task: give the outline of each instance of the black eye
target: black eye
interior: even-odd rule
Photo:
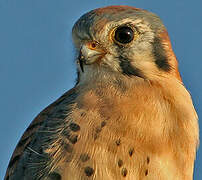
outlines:
[[[134,33],[132,29],[130,27],[126,26],[120,26],[122,27],[118,27],[116,30],[114,35],[114,39],[118,42],[122,44],[126,44],[131,42],[132,41],[134,37]]]

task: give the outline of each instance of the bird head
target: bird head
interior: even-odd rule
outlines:
[[[163,77],[172,77],[181,80],[178,70],[178,66],[177,61],[172,49],[168,34],[164,25],[158,16],[148,11],[127,6],[110,6],[93,10],[83,15],[75,24],[72,31],[73,40],[78,53],[78,59],[77,57],[79,79],[95,79],[101,76],[106,76],[106,74],[110,75],[108,78],[116,76],[123,76],[131,79],[140,78],[149,80],[156,79]]]

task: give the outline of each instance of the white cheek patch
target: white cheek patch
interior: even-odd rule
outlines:
[[[136,54],[134,54],[131,62],[131,65],[135,67],[141,71],[144,75],[146,78],[151,79],[155,76],[158,75],[159,75],[159,71],[155,63],[155,60],[152,54],[148,52],[144,52],[146,53]]]
[[[106,54],[104,58],[100,61],[103,61],[101,62],[105,67],[105,64],[107,68],[107,66],[111,68],[110,69],[114,70],[115,71],[119,71],[120,73],[121,69],[119,63],[119,59],[114,57],[113,55],[107,54]]]

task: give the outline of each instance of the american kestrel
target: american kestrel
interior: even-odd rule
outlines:
[[[93,10],[83,15],[75,24],[72,31],[74,44],[78,53],[77,64],[78,74],[76,86],[70,90],[40,113],[26,130],[15,150],[8,166],[5,180],[86,180],[90,179],[101,180],[119,180],[123,179],[134,180],[150,179],[155,180],[191,180],[193,176],[193,169],[197,145],[199,140],[197,115],[193,106],[190,95],[183,85],[178,69],[177,61],[172,48],[166,29],[158,16],[148,11],[126,6],[111,6]]]

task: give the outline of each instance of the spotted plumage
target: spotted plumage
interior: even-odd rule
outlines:
[[[190,95],[183,85],[178,69],[177,61],[172,48],[166,29],[158,16],[148,11],[126,6],[111,6],[93,10],[83,15],[75,24],[72,31],[73,40],[78,54],[76,59],[78,76],[75,87],[70,90],[40,113],[29,126],[18,144],[12,156],[4,180],[86,180],[90,179],[99,180],[108,179],[112,180],[131,179],[189,180],[193,179],[193,171],[196,149],[198,142],[198,128],[197,115],[194,109]]]

